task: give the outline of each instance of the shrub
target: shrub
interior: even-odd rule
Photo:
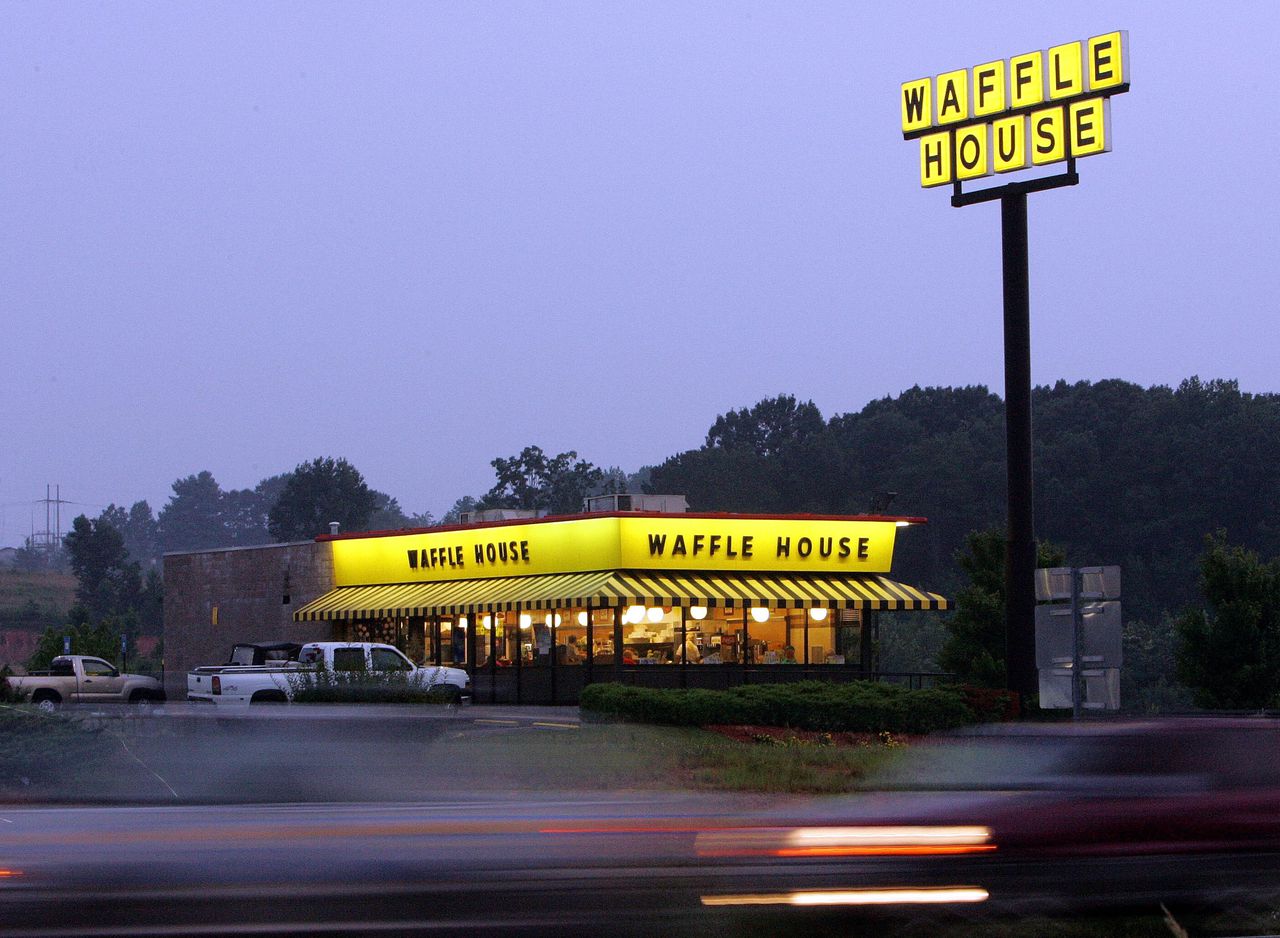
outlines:
[[[397,704],[444,703],[447,699],[444,692],[437,688],[428,688],[403,672],[337,671],[321,667],[313,669],[301,670],[289,676],[291,698],[294,703],[393,703]]]
[[[1012,691],[969,685],[958,685],[966,703],[977,715],[980,722],[999,722],[1015,720],[1020,716],[1020,705],[1019,696]]]
[[[962,689],[952,687],[912,690],[895,685],[861,681],[843,684],[809,681],[799,683],[750,685],[723,691],[699,690],[660,690],[605,683],[588,685],[581,694],[581,708],[588,719],[617,719],[685,726],[730,725],[769,725],[824,732],[925,733],[981,721],[990,718],[969,704]]]
[[[20,701],[20,695],[10,684],[9,679],[12,675],[12,670],[7,663],[0,670],[0,704],[9,703],[16,703]]]

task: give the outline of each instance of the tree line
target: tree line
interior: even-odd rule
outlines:
[[[107,509],[92,523],[119,531],[128,560],[148,571],[163,551],[232,547],[314,537],[336,519],[349,531],[419,527],[456,522],[461,512],[490,508],[523,508],[553,514],[576,512],[587,495],[627,491],[684,494],[694,511],[842,514],[880,513],[927,517],[930,524],[902,531],[895,554],[895,577],[955,598],[983,582],[973,563],[995,548],[972,536],[1002,529],[1005,515],[1004,407],[1000,398],[981,385],[956,388],[920,388],[870,402],[858,412],[824,417],[815,404],[785,394],[715,417],[702,444],[635,473],[593,465],[572,451],[552,455],[535,446],[492,460],[495,482],[485,493],[458,498],[443,518],[405,514],[394,497],[370,489],[354,466],[341,459],[321,457],[245,490],[223,490],[207,470],[175,481],[169,503],[155,516],[145,501]],[[1118,564],[1123,568],[1127,658],[1154,680],[1173,682],[1175,620],[1203,603],[1205,536],[1221,531],[1220,552],[1237,547],[1261,557],[1280,557],[1275,466],[1280,462],[1280,395],[1244,393],[1234,381],[1190,379],[1175,388],[1142,386],[1119,380],[1054,384],[1033,389],[1036,530],[1051,556],[1071,565]],[[1002,630],[960,617],[952,622],[949,651],[921,651],[935,667],[964,659],[955,648],[966,627],[988,644]],[[974,654],[990,678],[999,648]]]

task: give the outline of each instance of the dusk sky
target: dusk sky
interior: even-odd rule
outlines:
[[[900,136],[899,83],[1111,31],[1129,30],[1132,91],[1111,101],[1114,152],[1080,161],[1081,185],[1030,197],[1033,382],[1111,378],[1174,386],[1188,376],[1237,379],[1246,392],[1280,392],[1276,376],[1280,111],[1273,80],[1279,22],[1276,3],[1040,3],[468,2],[4,2],[0,2],[0,291],[6,311],[0,353],[0,545],[17,546],[44,522],[45,483],[60,485],[69,516],[145,499],[159,512],[175,479],[208,469],[224,488],[243,488],[318,456],[345,457],[407,511],[441,514],[460,496],[483,493],[494,481],[489,461],[532,444],[630,471],[701,444],[716,415],[784,392],[812,400],[828,418],[912,387],[982,384],[1003,395],[999,205],[950,208],[947,191],[919,188],[917,147]]]

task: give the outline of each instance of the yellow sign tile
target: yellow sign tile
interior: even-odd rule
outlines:
[[[969,117],[968,96],[968,72],[965,68],[955,71],[941,74],[937,77],[936,88],[937,124],[946,124],[964,120]]]
[[[1049,51],[1049,77],[1048,86],[1050,100],[1056,100],[1077,96],[1084,91],[1082,56],[1082,43],[1078,41],[1052,47]]]
[[[1102,90],[1119,86],[1129,82],[1127,56],[1128,39],[1126,31],[1117,31],[1087,39],[1087,65],[1086,69],[1089,91]]]
[[[931,98],[932,79],[928,78],[902,83],[902,128],[904,133],[931,127],[933,118]]]
[[[1066,142],[1065,111],[1064,107],[1055,107],[1031,112],[1031,156],[1033,165],[1044,165],[1066,159]]]
[[[955,134],[955,174],[957,179],[962,180],[980,178],[991,174],[989,154],[991,129],[989,124],[982,124],[956,129]]]
[[[992,124],[992,161],[994,172],[1002,173],[1023,169],[1028,165],[1027,144],[1027,119],[1025,115],[1018,115],[996,120]]]
[[[921,185],[926,188],[952,183],[953,179],[951,160],[951,132],[946,131],[920,137],[920,165]]]
[[[1008,73],[1009,99],[1011,108],[1022,108],[1041,103],[1045,100],[1044,85],[1043,54],[1039,50],[1010,58]]]
[[[1072,156],[1081,157],[1110,151],[1109,126],[1109,101],[1103,97],[1069,104],[1069,124]]]
[[[972,70],[972,81],[973,113],[975,117],[1000,113],[1006,109],[1005,78],[1005,62],[1000,60],[977,66]]]

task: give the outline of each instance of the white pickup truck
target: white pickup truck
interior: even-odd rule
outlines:
[[[315,642],[303,645],[296,660],[264,665],[227,665],[196,668],[188,673],[188,700],[231,708],[268,703],[283,703],[291,700],[297,688],[305,686],[312,676],[323,669],[343,680],[359,680],[361,675],[369,675],[373,680],[390,675],[402,675],[408,684],[437,692],[448,702],[457,703],[472,693],[466,671],[449,667],[417,666],[395,646],[373,643]]]
[[[65,703],[91,703],[124,702],[142,704],[164,701],[165,694],[159,681],[153,677],[137,674],[122,673],[110,663],[98,657],[78,655],[66,655],[53,658],[50,669],[34,671],[26,675],[8,677],[10,690],[43,710],[53,710]]]

